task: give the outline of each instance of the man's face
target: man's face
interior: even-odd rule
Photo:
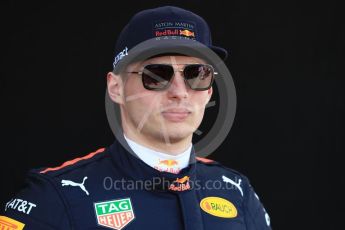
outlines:
[[[185,83],[183,77],[183,73],[176,70],[183,70],[186,64],[205,63],[203,60],[195,57],[181,56],[159,56],[144,61],[131,64],[127,67],[126,72],[133,72],[142,71],[144,66],[150,64],[171,64],[175,71],[171,84],[168,88],[162,91],[154,91],[145,89],[142,83],[141,75],[134,73],[128,73],[121,77],[122,81],[122,102],[120,103],[122,119],[122,124],[126,135],[157,141],[164,142],[168,144],[186,140],[190,142],[194,131],[198,128],[203,118],[205,107],[209,100],[212,94],[212,88],[204,91],[196,91],[189,88]]]

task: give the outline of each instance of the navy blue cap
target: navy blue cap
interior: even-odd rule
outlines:
[[[170,39],[169,43],[173,43],[178,40],[194,40],[212,50],[223,60],[225,60],[227,56],[227,51],[223,48],[212,45],[211,33],[208,25],[204,19],[192,12],[184,9],[172,6],[163,6],[165,7],[160,7],[141,11],[134,15],[129,22],[123,29],[118,38],[115,49],[115,56],[113,64],[114,69],[122,59],[131,53],[131,49],[137,45],[145,41],[154,39],[158,42],[163,40]]]

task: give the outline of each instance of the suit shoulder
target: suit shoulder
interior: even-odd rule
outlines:
[[[230,168],[217,161],[210,159],[206,158],[196,157],[197,163],[200,166],[205,170],[208,171],[213,171],[222,172],[230,174],[232,174],[235,176],[237,176],[243,178],[247,180],[247,177],[238,171],[232,168]]]
[[[70,222],[69,209],[67,206],[64,198],[58,190],[58,188],[51,178],[41,175],[31,171],[27,175],[25,182],[21,188],[5,205],[4,210],[0,211],[7,218],[11,218],[25,225],[25,229],[55,229],[59,226],[66,226],[69,230]]]
[[[78,169],[83,168],[92,167],[92,163],[100,161],[103,159],[106,159],[109,155],[106,148],[100,148],[96,150],[82,156],[66,161],[60,165],[59,166],[49,167],[43,167],[31,170],[30,173],[38,175],[45,178],[52,178],[57,177],[64,174],[73,172],[74,171],[78,171]]]

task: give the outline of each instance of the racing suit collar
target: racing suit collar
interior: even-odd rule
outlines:
[[[157,151],[140,144],[130,139],[124,135],[124,137],[127,143],[138,157],[148,165],[155,169],[159,171],[163,171],[172,173],[177,174],[181,171],[180,170],[188,166],[189,165],[190,155],[192,147],[192,144],[190,143],[188,148],[184,151],[177,155],[173,155]]]
[[[151,167],[138,158],[128,145],[126,141],[122,138],[121,143],[117,140],[109,147],[109,151],[112,158],[114,164],[116,168],[122,171],[124,178],[117,178],[121,180],[124,179],[130,181],[138,182],[146,185],[137,189],[142,189],[155,192],[185,192],[191,190],[196,179],[196,161],[194,148],[191,149],[190,159],[188,167],[183,169],[177,174],[166,172],[161,172]]]

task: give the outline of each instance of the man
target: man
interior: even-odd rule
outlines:
[[[85,156],[69,161],[57,167],[37,169],[30,172],[26,187],[5,205],[5,212],[0,218],[0,229],[164,229],[168,230],[183,229],[191,230],[200,229],[216,229],[253,230],[270,229],[269,217],[246,177],[213,161],[196,157],[192,143],[193,132],[198,128],[203,118],[205,107],[213,93],[212,85],[216,72],[210,60],[202,53],[188,54],[200,48],[199,43],[212,50],[224,59],[227,53],[224,49],[212,45],[208,26],[203,19],[191,12],[175,7],[168,6],[142,11],[135,15],[121,33],[117,42],[114,64],[114,71],[107,74],[108,94],[112,101],[119,105],[123,134],[109,147],[100,149]],[[136,46],[153,38],[154,45]],[[220,183],[221,188],[215,186],[215,182]],[[138,55],[147,52],[144,56]]]

